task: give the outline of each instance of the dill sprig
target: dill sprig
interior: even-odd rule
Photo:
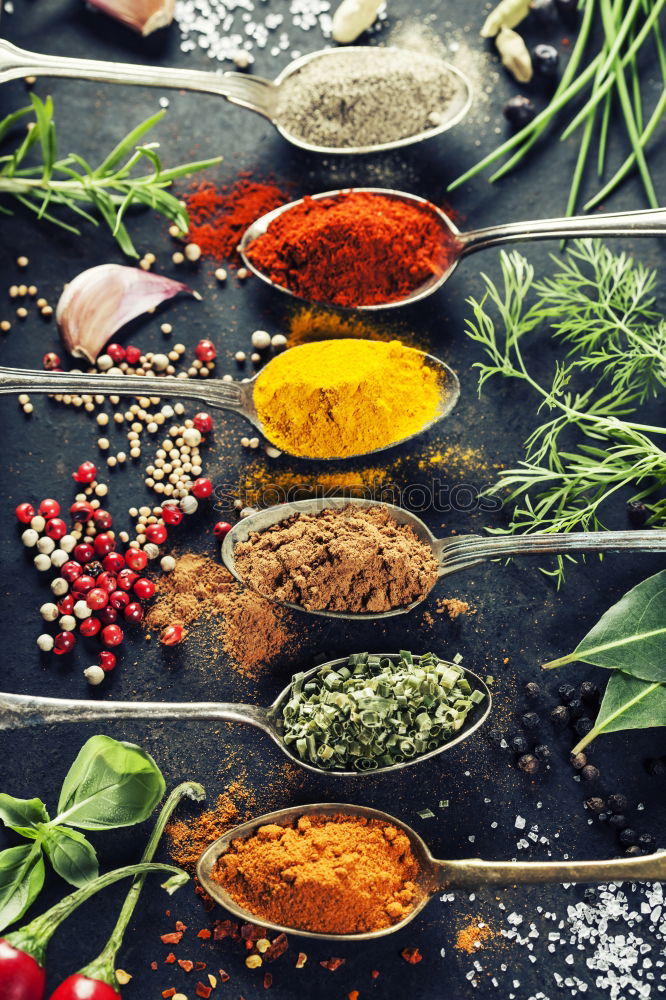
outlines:
[[[501,473],[492,491],[508,492],[508,502],[514,504],[508,528],[490,529],[497,533],[545,531],[604,530],[602,505],[627,486],[633,491],[632,500],[646,502],[649,524],[666,527],[666,498],[659,495],[666,484],[666,452],[656,443],[666,428],[633,421],[640,406],[666,387],[666,321],[653,309],[656,274],[623,253],[614,254],[599,240],[577,240],[563,262],[553,257],[559,269],[552,278],[536,282],[532,266],[517,252],[501,253],[502,287],[482,275],[487,290],[482,300],[468,299],[474,315],[467,322],[466,333],[483,347],[489,361],[475,363],[479,373],[479,393],[487,381],[497,375],[523,382],[535,395],[537,414],[547,417],[527,437],[523,461]],[[545,322],[550,326],[553,336],[568,348],[564,357],[556,361],[550,384],[543,384],[529,370],[522,350],[523,338]],[[560,584],[564,575],[565,557],[560,556],[552,573]],[[497,324],[490,311],[500,316]]]
[[[80,234],[80,230],[57,212],[63,208],[97,226],[99,220],[86,209],[93,208],[107,224],[126,255],[138,257],[125,224],[125,217],[131,206],[145,205],[164,215],[186,233],[189,226],[187,213],[177,198],[167,190],[176,179],[220,163],[220,157],[164,169],[157,154],[158,143],[141,144],[141,140],[164,116],[163,110],[143,122],[126,135],[95,169],[80,155],[72,153],[59,159],[53,104],[50,96],[44,101],[32,93],[31,104],[12,113],[0,122],[0,143],[29,115],[34,114],[24,137],[13,153],[0,156],[0,199],[11,197],[36,215],[73,233]],[[41,163],[27,162],[35,152],[41,154]],[[0,213],[12,214],[11,210],[0,203]]]
[[[666,7],[666,0],[580,0],[582,15],[579,31],[568,62],[549,103],[530,123],[452,182],[448,190],[456,188],[506,155],[512,154],[489,178],[492,183],[512,170],[561,115],[573,115],[559,138],[564,142],[580,129],[580,146],[570,185],[565,214],[574,214],[587,165],[595,160],[598,177],[603,181],[607,164],[607,142],[617,120],[622,120],[632,151],[596,194],[583,205],[586,212],[604,201],[633,169],[638,169],[648,204],[655,209],[659,204],[646,158],[646,149],[666,111],[666,54],[661,33],[660,19]],[[661,78],[661,89],[651,109],[641,87],[642,80],[647,80],[655,58]],[[577,103],[587,91],[588,96],[580,109]],[[596,157],[590,152],[596,142]],[[650,94],[651,86],[645,86],[645,93]]]

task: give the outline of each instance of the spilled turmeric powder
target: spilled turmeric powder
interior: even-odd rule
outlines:
[[[320,933],[353,934],[386,928],[404,919],[424,895],[417,884],[419,869],[406,834],[393,825],[381,820],[342,814],[301,816],[294,826],[267,825],[260,827],[252,837],[233,841],[228,850],[220,857],[212,875],[238,904],[261,920]]]
[[[267,436],[277,446],[293,455],[327,459],[358,455],[388,446],[418,431],[435,418],[440,410],[441,381],[438,373],[426,363],[423,354],[398,342],[341,339],[305,344],[277,356],[260,373],[255,384],[254,399],[258,415]]]

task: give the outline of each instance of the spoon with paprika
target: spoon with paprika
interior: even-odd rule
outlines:
[[[477,251],[516,242],[598,236],[622,236],[629,237],[666,235],[666,208],[518,222],[462,233],[445,211],[419,196],[391,189],[357,188],[324,192],[283,205],[257,219],[244,233],[238,248],[246,266],[266,284],[297,298],[361,310],[374,310],[414,304],[435,292],[451,277],[461,259]]]
[[[100,375],[76,372],[18,370],[0,367],[0,394],[40,393],[57,394],[64,393],[172,397],[195,400],[207,406],[236,412],[247,419],[272,445],[295,457],[323,460],[340,460],[373,454],[410,440],[433,426],[453,410],[461,393],[457,374],[441,359],[417,350],[375,341],[354,340],[300,345],[275,356],[249,380],[227,382],[220,378],[183,379],[173,376],[125,375],[117,368]],[[364,382],[359,368],[347,372],[338,364],[340,379],[330,386],[332,395],[338,399],[337,406],[327,402],[326,380],[334,377],[331,370],[318,370],[311,355],[330,348],[334,351],[349,342],[355,352],[363,349],[363,359],[372,375],[374,390],[364,392],[365,412],[359,401]],[[355,399],[355,420],[347,419],[346,410],[341,410],[336,421],[334,413],[341,408],[339,386]],[[275,397],[294,401],[278,420]],[[329,427],[336,423],[338,435],[310,433],[319,425]],[[305,371],[309,385],[307,393],[303,381]],[[313,413],[311,400],[320,410]],[[370,429],[364,438],[360,428]],[[408,383],[407,372],[415,373]],[[310,431],[298,432],[304,426]],[[300,419],[296,419],[300,403]]]
[[[571,861],[527,862],[487,861],[477,858],[457,860],[441,860],[434,857],[421,837],[408,825],[389,814],[365,806],[335,803],[318,803],[285,808],[257,817],[230,830],[206,849],[197,864],[197,877],[208,895],[240,920],[259,924],[267,930],[316,939],[341,942],[371,940],[401,930],[417,916],[432,897],[450,889],[577,882],[601,883],[629,880],[663,880],[666,876],[666,851],[646,856],[592,861]],[[269,847],[277,838],[276,826],[293,827],[302,817],[341,817],[357,817],[386,824],[407,837],[418,871],[415,879],[418,889],[416,901],[407,915],[388,926],[351,933],[325,933],[277,922],[260,913],[254,913],[238,904],[225,888],[217,863],[234,842],[252,837],[262,827],[270,827],[265,836]],[[335,900],[335,893],[329,885],[322,892],[320,911],[325,910],[328,893]],[[298,871],[290,873],[297,879]]]
[[[447,77],[450,91],[443,106],[433,111],[425,128],[416,133],[373,144],[345,145],[319,145],[309,141],[287,124],[293,116],[285,117],[281,104],[293,100],[285,89],[302,70],[323,62],[334,76],[337,62],[347,61],[357,53],[361,58],[369,49],[365,46],[325,49],[304,55],[290,62],[274,81],[240,72],[220,73],[178,68],[173,68],[50,55],[23,50],[4,39],[0,39],[0,82],[34,76],[60,77],[200,92],[224,97],[232,103],[258,113],[269,120],[283,137],[293,145],[307,151],[323,154],[350,154],[374,153],[414,144],[446,132],[466,116],[472,101],[472,86],[466,75],[458,68],[443,60],[430,57]],[[406,50],[393,47],[381,47],[389,67],[394,54],[403,55]],[[375,104],[382,101],[382,79],[377,81]],[[323,119],[332,115],[330,107],[322,114]],[[387,89],[389,102],[393,100],[393,93]],[[340,101],[340,113],[344,113],[344,101]]]
[[[499,536],[459,535],[437,539],[422,520],[406,509],[387,503],[366,499],[342,497],[319,498],[287,502],[258,511],[240,520],[225,536],[221,550],[223,562],[239,583],[250,587],[267,599],[293,610],[340,619],[380,619],[410,612],[425,600],[440,578],[479,565],[487,560],[508,558],[514,556],[607,551],[666,552],[666,530],[646,529],[642,530],[535,533]],[[419,597],[408,604],[383,611],[348,611],[319,609],[279,599],[272,584],[264,593],[257,584],[245,579],[236,562],[236,546],[271,529],[296,515],[317,516],[328,510],[338,510],[351,507],[367,508],[384,508],[397,524],[409,526],[433,557],[436,565],[431,584]],[[323,563],[324,572],[336,573],[335,560]],[[287,560],[282,552],[283,578],[288,574]],[[311,567],[309,583],[315,584],[316,567]],[[265,553],[257,553],[265,567]],[[390,561],[390,550],[387,545],[384,555]]]
[[[462,724],[453,737],[434,749],[391,765],[370,770],[333,770],[317,767],[307,762],[283,740],[283,710],[292,697],[292,683],[288,685],[268,708],[247,704],[205,702],[191,703],[71,700],[19,694],[0,693],[0,731],[64,722],[69,723],[126,719],[159,720],[172,719],[201,722],[205,720],[239,722],[253,726],[268,734],[291,762],[316,774],[349,777],[370,774],[374,776],[395,771],[436,756],[466,740],[484,724],[492,708],[492,696],[487,686],[481,678],[461,665],[447,664],[462,672],[472,692],[477,691],[484,697],[473,703]],[[304,673],[303,684],[327,667],[338,669],[346,667],[349,658],[345,657],[315,667]],[[397,660],[399,654],[379,654]]]

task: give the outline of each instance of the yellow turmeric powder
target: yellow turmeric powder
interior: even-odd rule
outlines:
[[[219,859],[212,876],[238,904],[261,920],[320,933],[346,934],[378,930],[398,922],[410,913],[424,893],[415,882],[420,872],[406,835],[393,825],[377,819],[339,814],[331,816],[301,816],[295,826],[264,825],[251,838],[235,840]]]
[[[421,353],[396,341],[389,342],[343,339],[306,344],[279,355],[258,375],[254,390],[254,402],[267,436],[280,448],[294,455],[316,458],[350,457],[387,446],[417,432],[437,416],[440,408],[440,382],[437,372],[425,364]]]

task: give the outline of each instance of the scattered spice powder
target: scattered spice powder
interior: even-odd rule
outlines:
[[[228,830],[250,816],[254,793],[243,783],[236,781],[230,784],[227,791],[219,796],[214,808],[207,810],[192,818],[174,820],[165,828],[169,840],[169,852],[174,862],[190,870],[194,868],[204,850]],[[165,935],[162,940],[173,937],[175,935]]]
[[[170,625],[192,626],[206,623],[205,638],[217,648],[220,643],[238,671],[248,677],[254,677],[288,645],[294,650],[295,635],[289,614],[255,593],[240,586],[222,565],[203,555],[188,552],[177,559],[175,568],[171,573],[163,575],[157,583],[157,597],[145,620],[147,628],[161,630]]]
[[[312,610],[329,610],[355,612],[381,612],[408,605],[427,594],[437,578],[437,563],[428,546],[416,535],[411,526],[397,523],[386,507],[380,505],[367,508],[350,505],[339,509],[324,509],[319,515],[297,514],[259,533],[251,533],[248,541],[237,543],[235,551],[236,565],[242,578],[258,591]]]
[[[447,614],[450,619],[454,620],[462,615],[473,614],[475,613],[470,607],[468,603],[456,598],[443,598],[438,600],[435,609],[437,614]]]
[[[485,923],[477,919],[472,920],[457,933],[455,945],[456,949],[472,954],[477,950],[482,947],[483,942],[492,936],[492,932],[490,927]]]
[[[261,919],[321,933],[345,934],[371,931],[390,926],[404,918],[421,898],[422,892],[416,882],[420,872],[406,834],[385,821],[346,814],[301,816],[294,826],[264,825],[252,837],[235,840],[219,859],[212,875],[237,903]]]
[[[236,248],[245,230],[259,217],[289,200],[289,196],[274,183],[254,181],[250,172],[242,172],[234,183],[217,186],[211,181],[198,182],[183,195],[190,221],[187,242],[199,245],[202,255],[219,260],[225,259],[237,266],[241,261]]]

